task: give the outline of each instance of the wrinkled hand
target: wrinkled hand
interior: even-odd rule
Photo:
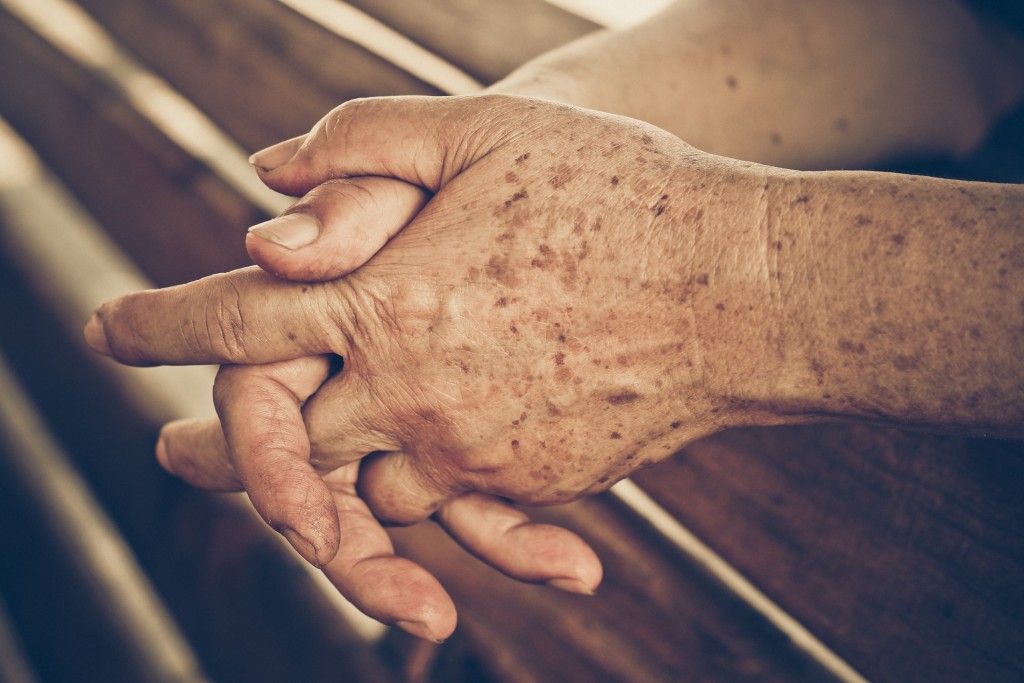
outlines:
[[[328,558],[340,518],[343,545],[324,571],[353,591],[353,575],[380,557],[399,562],[373,518],[408,524],[437,513],[453,534],[477,553],[515,575],[529,562],[509,555],[492,531],[532,529],[506,504],[476,492],[532,503],[557,503],[606,488],[638,467],[660,460],[688,441],[740,419],[734,383],[723,381],[730,357],[709,352],[709,341],[729,334],[722,301],[754,311],[761,278],[736,245],[756,241],[763,172],[699,153],[668,134],[638,122],[530,100],[494,96],[444,99],[410,98],[358,101],[334,110],[310,135],[279,148],[261,175],[270,186],[297,195],[348,177],[385,176],[436,193],[406,229],[364,267],[341,279],[315,284],[286,283],[249,268],[178,287],[132,295],[102,306],[88,331],[94,345],[126,363],[275,363],[244,382],[232,382],[233,367],[222,371],[216,394],[228,446],[219,445],[216,432],[192,431],[202,449],[173,447],[165,438],[162,459],[172,470],[210,486],[242,484],[270,523],[295,530],[314,546],[307,556]],[[314,192],[293,214],[316,217],[313,238],[344,244],[342,222]],[[272,443],[249,443],[246,424],[265,419],[294,426],[291,432],[274,429]],[[367,533],[379,552],[353,564],[345,544]],[[359,256],[335,272],[330,264],[308,270],[308,279],[329,277],[358,262]],[[329,378],[327,353],[344,357],[345,370]],[[699,248],[704,222],[715,224],[713,248]],[[260,261],[277,272],[296,273],[272,254]],[[220,454],[200,461],[173,454],[206,450]],[[240,412],[230,406],[262,403],[271,410]],[[544,550],[556,561],[560,544],[549,543]],[[363,459],[357,488],[353,462]]]

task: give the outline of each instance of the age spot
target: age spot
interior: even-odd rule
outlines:
[[[864,354],[866,351],[866,346],[862,343],[855,343],[849,340],[842,339],[838,341],[838,346],[841,351],[845,353],[858,354]]]
[[[622,438],[622,436],[619,432],[615,431],[614,431],[610,434],[609,438],[613,440],[618,440]]]
[[[505,208],[509,208],[515,203],[519,201],[528,197],[528,192],[524,189],[517,192],[509,199],[504,202]]]
[[[640,398],[639,394],[632,392],[625,392],[613,395],[608,397],[607,402],[613,405],[622,405],[634,402]]]
[[[670,197],[666,193],[660,197],[660,199],[650,208],[654,212],[656,216],[660,216],[664,213],[666,209],[666,205]]]

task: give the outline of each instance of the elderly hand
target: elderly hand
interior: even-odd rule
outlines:
[[[772,297],[764,271],[764,220],[767,169],[700,153],[664,132],[636,121],[529,99],[493,95],[473,98],[393,98],[346,103],[326,117],[311,133],[255,159],[270,186],[297,196],[326,184],[380,175],[435,193],[414,220],[366,265],[349,276],[316,284],[283,282],[252,268],[219,275],[175,288],[142,292],[103,305],[86,331],[92,345],[126,363],[271,364],[257,375],[226,367],[218,380],[217,395],[227,446],[209,429],[179,434],[204,449],[181,448],[165,438],[162,459],[173,470],[213,486],[241,481],[260,510],[275,526],[292,529],[313,546],[306,556],[323,561],[330,576],[353,592],[356,574],[391,553],[385,537],[369,512],[381,520],[409,524],[437,513],[447,528],[477,553],[514,575],[523,575],[530,558],[514,557],[497,540],[502,530],[520,529],[530,534],[520,515],[493,496],[537,504],[561,502],[606,488],[632,471],[673,454],[683,443],[732,424],[766,421],[774,369],[765,360],[772,340]],[[286,217],[260,229],[300,250],[309,237],[344,244],[348,229],[326,201],[338,185],[310,195]],[[310,280],[345,272],[377,247],[308,270]],[[453,625],[440,598],[421,616],[434,636]],[[556,563],[566,531],[533,529],[549,541],[541,553]],[[367,534],[376,550],[353,563],[346,545]],[[261,419],[292,427],[272,430],[273,440],[252,440]],[[344,370],[330,376],[328,354],[344,358]],[[567,575],[585,585],[584,558]],[[213,460],[174,456],[182,451],[215,453]],[[407,189],[394,206],[414,207]],[[243,403],[269,408],[261,413],[237,409]],[[332,561],[341,518],[342,546]],[[385,620],[395,620],[371,606],[360,605]],[[287,264],[264,266],[294,274]]]

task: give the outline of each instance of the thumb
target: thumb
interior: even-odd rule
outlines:
[[[533,100],[490,94],[478,96],[446,97],[388,97],[351,100],[333,110],[306,135],[279,144],[256,153],[250,159],[264,183],[278,192],[299,196],[329,179],[363,176],[383,176],[402,180],[434,192],[493,148],[503,132],[518,132],[516,121],[528,116]]]
[[[254,262],[264,270],[276,276],[299,281],[324,281],[345,275],[363,265],[390,239],[413,219],[428,199],[428,194],[416,186],[396,180],[376,177],[360,177],[347,180],[330,180],[316,187],[281,216],[251,228],[246,239],[247,250]]]

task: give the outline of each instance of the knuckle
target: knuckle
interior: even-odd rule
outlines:
[[[203,310],[190,325],[191,330],[184,330],[184,337],[200,347],[205,342],[220,362],[233,363],[244,362],[248,355],[246,351],[246,324],[240,292],[229,278],[220,278],[227,285],[213,297],[204,297]]]

